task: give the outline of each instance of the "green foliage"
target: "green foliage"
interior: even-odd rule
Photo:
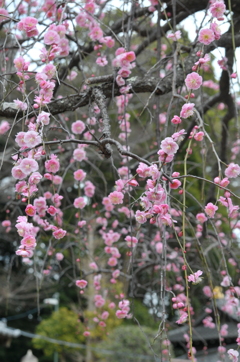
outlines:
[[[158,338],[154,343],[154,339],[158,332],[148,327],[141,327],[130,325],[128,326],[121,326],[112,331],[107,340],[102,342],[98,345],[99,349],[103,349],[115,352],[112,354],[106,355],[100,352],[97,355],[99,361],[111,362],[132,361],[137,362],[144,361],[147,356],[154,358],[154,354],[158,356],[161,350],[161,345]]]
[[[47,319],[43,320],[38,326],[35,333],[40,335],[55,339],[61,340],[73,343],[78,343],[82,344],[85,340],[85,338],[83,335],[84,329],[82,324],[78,320],[78,315],[74,312],[63,307],[57,311],[53,312],[51,316]],[[67,347],[62,345],[56,344],[51,343],[43,339],[33,339],[33,344],[36,349],[42,349],[45,355],[50,356],[56,351],[60,353],[73,350],[73,348]]]

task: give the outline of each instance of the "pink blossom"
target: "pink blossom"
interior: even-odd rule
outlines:
[[[17,109],[24,111],[27,110],[28,106],[27,103],[21,101],[17,99],[18,100],[14,100],[15,106],[16,104]]]
[[[89,337],[91,333],[88,331],[84,331],[83,335],[86,337]]]
[[[240,167],[239,165],[234,163],[230,163],[228,167],[227,167],[225,171],[225,175],[229,178],[235,178],[239,176],[240,174]]]
[[[225,187],[227,187],[228,186],[230,182],[227,177],[225,178],[223,178],[221,182],[220,180],[220,186]]]
[[[15,179],[17,179],[21,180],[27,177],[27,173],[23,172],[23,170],[18,166],[14,166],[11,171],[12,175]]]
[[[95,186],[91,183],[93,182],[87,181],[86,181],[84,189],[84,192],[87,197],[93,197],[93,196],[95,192]]]
[[[96,60],[96,64],[97,64],[102,67],[103,67],[108,64],[108,62],[105,56],[100,56],[102,57],[98,57]]]
[[[138,241],[139,240],[135,237],[132,237],[128,235],[128,236],[125,237],[126,243],[127,241],[127,246],[131,248],[135,247],[137,245]]]
[[[19,167],[24,174],[28,175],[33,172],[37,171],[39,167],[38,168],[38,164],[34,159],[28,158],[24,158],[19,165]]]
[[[145,164],[141,162],[140,162],[136,171],[139,176],[140,177],[145,178],[149,176],[149,166],[148,166]]]
[[[83,209],[86,205],[87,204],[84,198],[85,197],[79,197],[75,199],[74,202],[74,204],[73,202],[75,208]]]
[[[174,33],[171,33],[167,35],[167,38],[171,39],[175,41],[179,40],[181,37],[181,32],[182,31],[178,30]]]
[[[18,30],[24,30],[26,33],[28,37],[30,37],[38,35],[38,31],[36,27],[36,26],[38,22],[39,21],[35,18],[31,17],[26,17],[20,21],[17,25]]]
[[[89,37],[93,40],[98,40],[102,38],[103,36],[103,32],[100,27],[96,26],[94,26],[89,34]]]
[[[223,279],[223,281],[219,284],[224,287],[229,287],[231,284],[231,278],[229,276],[225,276]]]
[[[52,205],[48,207],[47,211],[50,215],[54,216],[57,212],[57,209]]]
[[[34,248],[36,245],[36,241],[35,237],[34,237],[31,235],[26,235],[21,241],[21,245],[25,246],[29,248]]]
[[[96,263],[94,262],[93,262],[89,264],[89,267],[94,270],[98,270],[98,267]]]
[[[137,209],[135,216],[136,219],[138,223],[142,224],[146,222],[147,221],[146,214],[145,212],[138,210]]]
[[[76,286],[77,286],[82,289],[83,289],[87,286],[88,282],[86,280],[80,279],[82,280],[76,280],[76,284],[75,282]]]
[[[110,266],[116,266],[118,262],[117,259],[118,258],[112,257],[110,259],[109,257],[108,264]]]
[[[59,43],[60,39],[60,38],[57,32],[52,30],[50,30],[46,32],[44,36],[44,43],[48,45],[57,44]]]
[[[0,8],[0,23],[8,19],[6,18],[9,17],[9,14],[7,10],[3,8]]]
[[[33,172],[30,176],[28,182],[29,180],[29,184],[31,185],[35,185],[39,183],[42,178],[42,175],[38,172]]]
[[[85,129],[85,124],[80,120],[77,121],[73,123],[72,122],[71,129],[74,134],[79,134],[83,133],[83,132]]]
[[[125,318],[127,315],[129,313],[123,310],[117,310],[116,313],[116,317],[120,319]]]
[[[179,147],[177,143],[170,137],[166,137],[161,143],[161,149],[168,155],[174,155],[177,151]]]
[[[45,163],[45,167],[47,172],[55,173],[59,171],[60,165],[59,161],[56,155],[52,154],[50,156],[50,160],[46,161]]]
[[[177,179],[173,179],[170,183],[170,188],[173,189],[177,189],[181,186],[181,182]]]
[[[204,136],[204,132],[201,131],[199,132],[194,135],[194,139],[197,141],[202,141]]]
[[[234,362],[238,362],[238,360],[239,352],[235,350],[231,349],[230,348],[227,352],[230,359]]]
[[[215,40],[219,40],[221,36],[221,30],[217,23],[213,22],[210,25],[210,29],[214,32]]]
[[[81,161],[85,159],[86,159],[86,153],[84,149],[82,148],[78,148],[74,150],[73,155],[74,160],[76,160],[80,162]]]
[[[56,71],[56,67],[52,64],[48,64],[42,69],[42,73],[46,74],[48,78],[49,79],[53,78],[55,75]]]
[[[10,124],[6,121],[2,121],[0,124],[0,135],[5,134],[10,128]]]
[[[175,114],[171,121],[171,123],[172,123],[176,125],[181,123],[182,122],[181,118],[176,115]]]
[[[56,255],[55,256],[58,261],[59,261],[63,260],[64,256],[62,253],[56,253]]]
[[[183,105],[180,113],[180,117],[184,118],[185,119],[193,115],[194,113],[194,108],[195,104],[193,103],[187,103]]]
[[[212,203],[208,203],[205,207],[205,211],[207,215],[211,218],[214,218],[215,213],[218,209],[219,208]]]
[[[85,173],[82,169],[78,169],[78,170],[74,172],[74,179],[78,181],[82,181],[84,180],[86,176],[86,171]]]
[[[37,144],[41,143],[41,137],[38,132],[33,131],[29,131],[25,133],[24,138],[24,142],[26,146],[32,148],[36,146]]]
[[[217,1],[211,5],[209,10],[210,10],[211,13],[213,17],[220,18],[222,17],[226,9],[226,7],[223,1]]]
[[[199,39],[198,37],[199,42],[203,43],[204,45],[208,45],[215,40],[215,36],[213,30],[209,29],[201,29],[199,33]]]
[[[36,213],[36,207],[30,204],[29,203],[25,209],[26,214],[29,216],[34,216]]]
[[[202,78],[198,73],[194,72],[188,74],[185,80],[185,83],[187,87],[189,90],[194,89],[194,90],[200,88],[200,87],[202,84]]]
[[[181,316],[180,314],[180,318],[175,322],[178,324],[182,324],[186,322],[188,317],[188,314],[186,312],[182,312],[180,309]]]
[[[168,163],[172,161],[174,157],[174,155],[167,155],[164,151],[160,149],[157,153],[159,155],[159,159],[161,162]]]
[[[66,234],[66,231],[60,228],[61,229],[58,229],[53,232],[53,236],[57,239],[58,239],[58,240],[63,238]]]
[[[197,284],[202,281],[202,278],[200,277],[203,273],[203,272],[199,270],[193,274],[191,274],[188,276],[188,280],[189,282],[193,282],[193,284]]]
[[[38,116],[36,120],[37,123],[42,123],[44,125],[48,125],[50,122],[50,113],[49,113],[42,111]]]
[[[200,213],[196,215],[196,218],[198,222],[203,223],[207,221],[207,218],[204,213]]]
[[[108,197],[108,198],[112,204],[122,204],[123,202],[123,200],[124,196],[122,192],[115,191],[111,193],[110,193]]]

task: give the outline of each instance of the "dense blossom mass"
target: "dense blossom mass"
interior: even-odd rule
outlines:
[[[26,267],[34,265],[27,273],[34,273],[39,294],[43,283],[67,275],[69,287],[78,293],[83,322],[81,333],[82,341],[89,339],[96,343],[99,331],[108,336],[114,323],[124,323],[125,319],[134,320],[134,297],[139,298],[160,321],[156,339],[159,338],[163,358],[171,356],[170,342],[166,337],[169,329],[187,323],[185,338],[189,361],[197,361],[193,339],[192,328],[196,315],[204,310],[203,327],[217,330],[219,362],[225,361],[226,352],[230,360],[237,361],[239,354],[236,348],[226,349],[228,325],[220,322],[218,309],[235,319],[240,315],[240,284],[238,264],[239,214],[239,197],[235,190],[239,185],[240,168],[239,161],[240,146],[238,118],[239,100],[238,76],[235,55],[227,49],[240,46],[234,32],[237,10],[222,0],[209,0],[193,43],[180,21],[188,16],[177,2],[148,0],[146,4],[133,3],[131,12],[124,8],[121,21],[106,1],[87,0],[82,2],[57,3],[53,0],[47,0],[42,4],[32,1],[21,2],[14,11],[12,4],[1,1],[0,15],[1,33],[4,40],[2,59],[1,94],[3,101],[0,110],[4,118],[0,124],[0,135],[6,143],[2,157],[2,169],[12,166],[2,187],[11,180],[13,187],[2,213],[2,227],[5,233],[13,236],[15,257]],[[212,51],[220,45],[226,48],[226,57],[221,56],[216,63],[221,76],[219,86],[212,70]],[[240,323],[235,340],[236,345],[240,346]],[[223,23],[229,23],[229,31],[223,35]],[[195,301],[197,291],[202,309]],[[151,296],[151,303],[144,302]],[[7,151],[11,144],[12,152]]]

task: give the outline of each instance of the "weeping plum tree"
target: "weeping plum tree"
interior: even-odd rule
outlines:
[[[78,296],[84,327],[83,335],[90,341],[96,328],[108,330],[110,312],[118,319],[134,319],[134,302],[136,298],[146,303],[159,322],[157,341],[167,341],[169,321],[174,325],[188,324],[187,348],[189,360],[194,361],[192,321],[208,304],[208,316],[203,320],[206,328],[216,328],[219,335],[219,360],[223,360],[225,351],[234,362],[238,359],[237,349],[224,349],[223,329],[216,304],[220,288],[225,312],[239,314],[239,197],[236,192],[239,185],[239,83],[236,52],[240,44],[240,4],[238,0],[171,0],[121,1],[117,3],[110,1],[6,1],[2,0],[0,9],[1,47],[0,115],[1,153],[1,190],[2,252],[8,251],[7,270],[21,270],[21,278],[8,277],[8,288],[2,299],[10,305],[27,297],[40,300],[56,279],[67,278],[69,288]],[[83,319],[86,310],[90,318]],[[166,348],[165,355],[170,355],[170,349]],[[235,343],[240,344],[240,336]]]

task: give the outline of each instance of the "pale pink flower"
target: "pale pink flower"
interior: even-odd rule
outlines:
[[[159,155],[159,159],[161,162],[168,163],[172,161],[174,157],[174,155],[167,155],[164,151],[160,149],[157,153]]]
[[[179,40],[181,37],[181,32],[182,31],[178,30],[174,33],[171,32],[171,33],[167,35],[167,38],[171,39],[175,41]]]
[[[103,32],[100,27],[96,26],[94,26],[89,34],[89,37],[93,40],[98,40],[102,38],[103,36]]]
[[[53,78],[55,75],[56,71],[56,67],[52,64],[48,64],[42,69],[42,73],[46,74],[48,78],[49,79]]]
[[[48,207],[47,211],[50,215],[54,216],[57,212],[57,209],[52,205]]]
[[[110,193],[108,197],[108,198],[112,204],[122,204],[123,202],[123,200],[124,196],[122,192],[115,191],[111,193]]]
[[[57,32],[52,30],[50,30],[46,32],[44,36],[44,43],[48,45],[57,44],[59,43],[60,39],[60,38]]]
[[[147,220],[146,213],[142,211],[138,210],[137,209],[135,216],[136,219],[138,223],[142,224],[146,222]]]
[[[234,362],[238,362],[239,352],[233,349],[229,349],[227,352],[230,359]]]
[[[16,104],[17,109],[24,111],[27,110],[28,106],[27,103],[21,101],[17,99],[18,100],[14,100],[15,106]]]
[[[22,30],[26,31],[27,36],[30,37],[38,35],[38,31],[36,27],[36,26],[38,22],[39,21],[35,18],[31,17],[26,17],[20,21],[17,25],[18,30]]]
[[[24,172],[22,170],[19,166],[15,166],[13,167],[11,172],[13,177],[16,179],[22,180],[23,179],[27,177],[27,174]]]
[[[166,137],[161,143],[161,149],[168,155],[174,155],[177,151],[179,147],[177,143],[170,137]]]
[[[225,276],[223,279],[223,281],[219,284],[224,287],[229,287],[231,284],[231,278],[229,276]]]
[[[108,64],[108,62],[105,56],[100,56],[102,57],[97,57],[96,61],[96,65],[97,64],[102,67],[103,67]]]
[[[183,105],[180,113],[180,117],[184,118],[185,119],[193,115],[194,113],[194,108],[195,104],[193,103],[187,103]]]
[[[193,72],[189,74],[188,74],[185,80],[185,83],[187,87],[189,90],[193,89],[195,90],[199,88],[202,84],[202,78],[198,73],[194,72]]]
[[[19,165],[19,167],[22,171],[24,173],[27,175],[28,175],[33,172],[37,171],[39,167],[37,162],[33,159],[29,158],[24,158]]]
[[[186,312],[182,312],[180,309],[181,316],[180,314],[180,318],[175,322],[178,324],[182,324],[186,322],[188,317],[188,314]]]
[[[96,263],[94,262],[93,262],[89,264],[89,267],[94,270],[98,270],[98,267]]]
[[[62,253],[56,253],[56,255],[55,256],[58,261],[59,261],[63,260],[64,256]]]
[[[7,10],[3,8],[0,8],[0,23],[6,20],[7,20],[6,16],[9,17],[9,14]]]
[[[85,173],[82,169],[78,169],[78,170],[74,172],[74,179],[78,181],[82,181],[84,180],[86,176],[86,171]]]
[[[76,134],[80,134],[83,133],[84,129],[85,131],[85,124],[80,120],[77,121],[73,123],[72,123],[71,127],[72,133]]]
[[[80,162],[81,161],[85,159],[86,159],[86,153],[84,149],[82,148],[78,148],[74,150],[73,155],[74,160],[76,160]]]
[[[93,182],[87,181],[86,181],[84,189],[84,192],[87,197],[93,197],[93,196],[95,192],[95,186],[91,183]]]
[[[219,40],[221,36],[221,30],[217,23],[214,22],[210,24],[210,29],[214,32],[215,40]]]
[[[36,120],[37,123],[42,123],[44,125],[48,125],[50,122],[50,113],[49,113],[42,111],[38,116]]]
[[[2,121],[0,124],[0,135],[3,134],[5,134],[10,128],[10,124],[6,121]]]
[[[87,286],[88,282],[86,280],[80,279],[82,280],[76,280],[75,285],[76,283],[76,287],[77,286],[82,289],[83,289]]]
[[[225,171],[225,175],[229,178],[235,178],[239,176],[240,174],[240,166],[238,164],[230,163],[228,167],[227,167]]]
[[[201,29],[199,33],[199,37],[198,38],[199,42],[203,43],[204,45],[208,45],[215,40],[215,36],[213,30],[209,29]]]
[[[112,257],[110,259],[109,257],[108,264],[110,266],[116,266],[118,262],[117,259],[118,258]]]
[[[194,139],[197,141],[202,141],[204,136],[204,132],[201,131],[199,132],[194,135]]]
[[[91,333],[88,331],[84,331],[83,335],[86,337],[89,337]]]
[[[135,237],[132,237],[128,235],[128,236],[125,237],[126,243],[127,241],[127,246],[131,248],[135,247],[137,245],[138,241],[139,240]]]
[[[35,185],[39,183],[42,178],[42,175],[38,172],[33,172],[30,176],[28,181],[30,185]]]
[[[191,274],[188,276],[188,280],[189,282],[193,282],[193,284],[197,284],[201,282],[202,280],[202,278],[200,276],[204,273],[200,270],[199,270],[193,274]]]
[[[59,171],[60,165],[59,161],[56,155],[52,154],[50,156],[50,160],[46,161],[45,163],[45,167],[47,172],[55,173]]]
[[[53,232],[53,236],[57,239],[61,239],[66,235],[66,231],[60,228],[61,229],[58,229]]]
[[[24,138],[24,142],[26,146],[31,148],[36,146],[37,144],[41,143],[41,137],[38,132],[33,131],[29,131],[25,133]]]
[[[222,17],[226,9],[226,7],[223,1],[217,1],[209,7],[211,8],[209,9],[213,17],[220,18]]]
[[[200,213],[196,215],[196,218],[199,223],[203,223],[207,221],[207,218],[204,213]]]
[[[73,202],[75,208],[83,209],[86,205],[87,204],[84,198],[85,197],[79,197],[75,199],[74,202],[74,204]]]
[[[35,237],[32,236],[32,235],[28,235],[24,237],[21,241],[21,245],[25,246],[29,248],[34,248],[36,245],[36,241]]]
[[[212,203],[208,203],[205,207],[205,211],[207,215],[211,218],[214,218],[215,213],[218,209],[219,208]]]

